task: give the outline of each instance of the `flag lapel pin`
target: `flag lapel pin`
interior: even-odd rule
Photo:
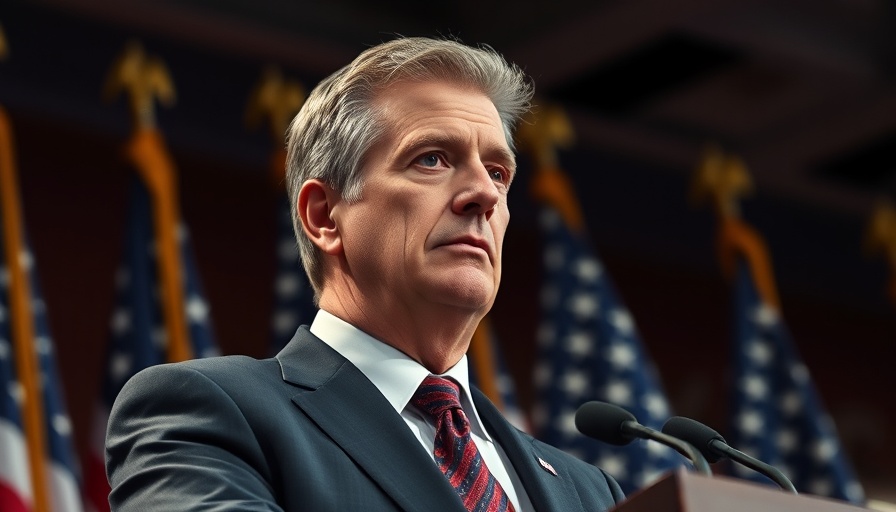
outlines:
[[[537,457],[540,466],[546,471],[550,473],[555,476],[558,476],[558,474],[552,465],[543,459],[539,457]]]

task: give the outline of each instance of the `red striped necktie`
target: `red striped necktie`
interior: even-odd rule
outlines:
[[[480,453],[471,437],[469,424],[459,402],[459,387],[454,381],[429,375],[422,383],[412,399],[412,404],[435,421],[436,429],[434,452],[436,463],[458,493],[468,511],[487,512],[513,512],[514,508],[502,487],[488,469]]]

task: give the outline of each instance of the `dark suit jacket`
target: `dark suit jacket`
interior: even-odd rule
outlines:
[[[106,440],[107,471],[112,488],[109,500],[114,511],[215,510],[364,511],[464,511],[460,499],[400,416],[361,371],[302,326],[292,341],[273,359],[257,360],[239,355],[151,367],[128,381],[112,409]],[[473,398],[487,430],[505,450],[537,511],[603,511],[623,498],[617,483],[602,471],[538,441],[512,427],[477,389]],[[541,465],[540,459],[554,468],[556,475]]]

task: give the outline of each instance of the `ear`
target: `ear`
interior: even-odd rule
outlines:
[[[336,201],[340,200],[340,195],[322,181],[316,179],[312,179],[305,182],[299,192],[297,203],[298,212],[301,219],[304,231],[310,240],[324,253],[334,255],[340,253],[342,249],[341,235],[335,222],[331,217],[331,213]]]

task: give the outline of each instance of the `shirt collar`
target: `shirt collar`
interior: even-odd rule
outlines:
[[[406,408],[420,384],[431,373],[425,367],[399,350],[380,341],[332,314],[320,309],[316,315],[310,328],[311,332],[357,367],[380,391],[399,415]],[[460,401],[473,430],[483,437],[491,441],[490,437],[484,428],[473,401],[469,381],[467,356],[465,354],[459,362],[443,374],[437,376],[451,378],[459,384],[461,391]]]

